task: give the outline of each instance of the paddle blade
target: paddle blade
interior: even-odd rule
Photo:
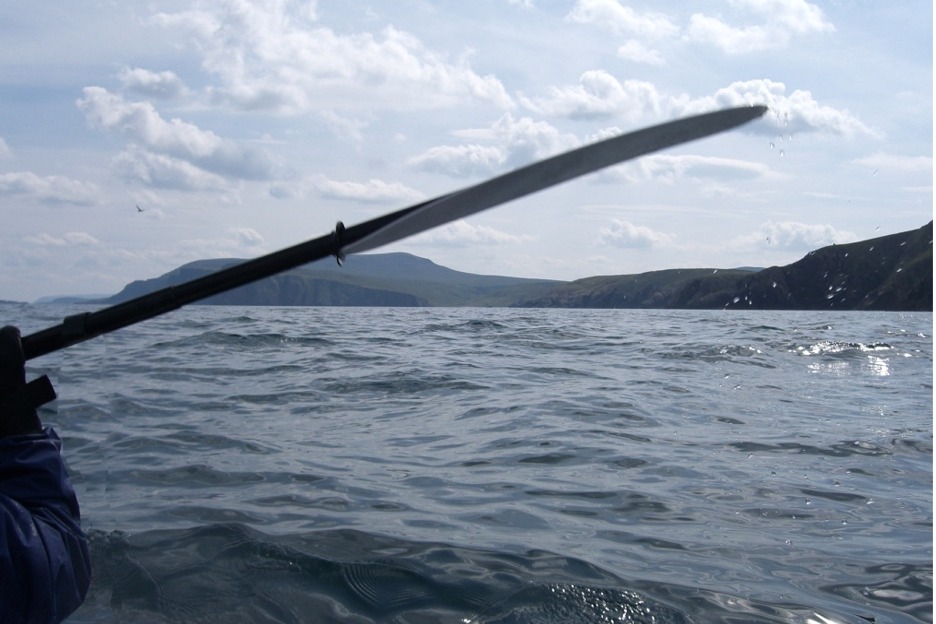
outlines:
[[[375,232],[343,247],[344,253],[358,253],[374,249],[444,224],[599,170],[644,155],[728,130],[760,117],[767,111],[767,106],[745,106],[712,112],[676,120],[614,137],[545,159],[428,202]]]

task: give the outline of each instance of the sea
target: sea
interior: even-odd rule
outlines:
[[[50,374],[60,397],[39,415],[61,435],[91,547],[94,580],[84,605],[67,620],[72,623],[259,622],[438,623],[932,623],[933,317],[931,313],[429,308],[315,308],[191,306],[30,361],[28,375]],[[4,303],[1,318],[30,335],[88,307]]]

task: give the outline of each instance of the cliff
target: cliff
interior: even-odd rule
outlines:
[[[760,271],[704,269],[676,269],[631,275],[592,277],[562,284],[543,296],[520,301],[517,305],[524,307],[715,309],[720,308],[761,309],[819,309],[932,311],[933,297],[932,222],[919,229],[849,244],[824,247],[789,265],[764,269]]]

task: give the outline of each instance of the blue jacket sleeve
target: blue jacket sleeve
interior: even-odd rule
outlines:
[[[41,433],[0,438],[0,622],[60,622],[76,609],[84,599],[91,578],[90,559],[86,537],[81,529],[78,502],[60,454],[61,440],[50,427]]]

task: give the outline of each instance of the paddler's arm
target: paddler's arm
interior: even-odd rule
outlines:
[[[60,454],[61,441],[52,428],[43,429],[31,401],[26,398],[25,370],[19,331],[11,326],[0,329],[0,622],[61,622],[83,602],[90,580],[90,559],[86,538],[81,528],[78,502]]]

